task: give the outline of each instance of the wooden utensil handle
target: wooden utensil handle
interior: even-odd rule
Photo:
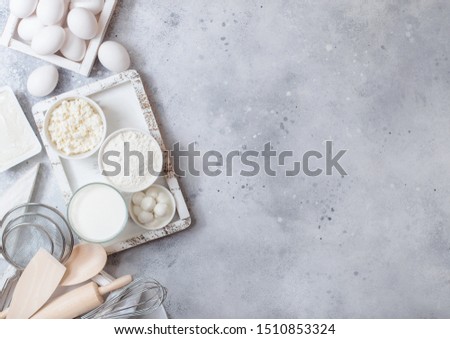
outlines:
[[[103,287],[99,287],[96,283],[92,282],[62,295],[51,301],[38,311],[32,318],[37,319],[70,319],[75,318],[92,310],[101,305],[104,301],[104,296],[105,294],[121,288],[129,284],[132,280],[131,275],[127,275],[113,281],[109,284]]]
[[[130,283],[131,283],[133,279],[131,275],[125,275],[113,281],[109,284],[105,286],[99,287],[98,291],[100,295],[104,295],[111,292],[126,286]]]
[[[60,296],[52,300],[41,308],[37,313],[33,315],[32,319],[72,319],[90,311],[99,306],[104,302],[104,298],[98,293],[98,285],[93,282],[89,283]]]

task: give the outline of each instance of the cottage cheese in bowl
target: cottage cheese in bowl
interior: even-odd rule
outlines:
[[[96,152],[105,138],[106,134],[106,120],[103,111],[95,102],[90,99],[82,97],[72,97],[63,99],[55,103],[48,111],[44,124],[45,133],[47,140],[52,148],[62,157],[72,159],[79,159],[88,157]]]

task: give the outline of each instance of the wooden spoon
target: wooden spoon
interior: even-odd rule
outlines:
[[[73,286],[88,281],[102,271],[106,264],[107,258],[107,254],[102,245],[86,243],[84,244],[80,244],[75,246],[70,257],[65,265],[67,270],[60,284],[62,286]]]

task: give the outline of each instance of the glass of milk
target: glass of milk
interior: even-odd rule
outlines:
[[[124,229],[128,220],[128,210],[126,202],[120,192],[110,185],[103,183],[92,183],[78,189],[71,199],[68,208],[68,220],[73,231],[82,239],[88,242],[95,243],[105,243],[110,241],[117,237]]]

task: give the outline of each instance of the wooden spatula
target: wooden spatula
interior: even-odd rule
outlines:
[[[45,250],[41,249],[33,258],[23,272],[18,282],[13,295],[7,317],[7,319],[28,319],[42,307],[47,302],[58,286],[65,273],[66,269],[61,263]]]

